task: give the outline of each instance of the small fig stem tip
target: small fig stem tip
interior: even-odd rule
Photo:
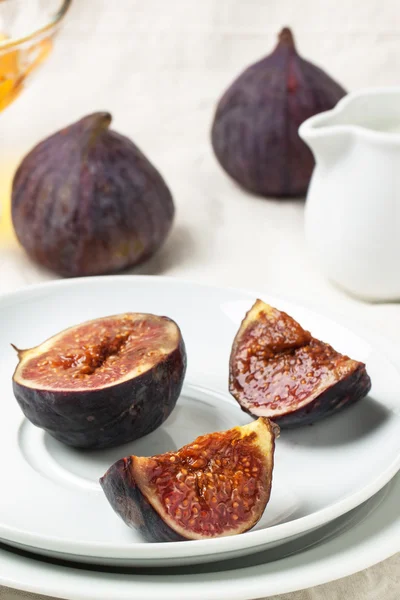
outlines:
[[[89,128],[98,129],[106,129],[110,126],[112,119],[111,113],[107,112],[99,112],[86,116],[83,120]]]
[[[110,113],[106,112],[97,112],[84,117],[80,122],[85,142],[84,142],[86,149],[92,147],[96,142],[98,138],[102,133],[108,129],[112,121],[112,117]]]
[[[18,348],[12,343],[10,344],[12,347],[16,352],[19,358],[20,357],[21,357],[24,352],[25,351]]]
[[[295,46],[294,39],[292,32],[289,27],[284,27],[281,31],[278,37],[280,45],[281,44],[283,44],[294,47]]]
[[[104,128],[108,128],[112,121],[112,117],[111,113],[107,112],[101,112],[103,113],[98,113],[98,117],[101,123],[103,124]]]

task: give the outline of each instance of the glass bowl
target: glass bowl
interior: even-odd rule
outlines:
[[[59,27],[73,0],[0,0],[0,112],[18,97],[33,72],[43,63],[50,53]]]

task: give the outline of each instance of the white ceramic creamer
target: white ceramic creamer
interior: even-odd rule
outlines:
[[[306,241],[312,257],[326,276],[350,294],[368,301],[400,301],[400,87],[361,90],[348,94],[332,110],[321,113],[305,121],[299,128],[299,134],[312,150],[316,163],[307,195],[305,211],[305,229]]]

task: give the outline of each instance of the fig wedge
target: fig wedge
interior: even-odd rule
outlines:
[[[177,451],[151,457],[130,456],[119,460],[110,467],[100,481],[105,494],[112,507],[128,526],[139,530],[148,541],[178,541],[188,539],[196,540],[240,534],[252,528],[261,518],[270,497],[274,459],[275,439],[280,429],[266,418],[260,418],[247,425],[202,436]]]
[[[230,375],[229,388],[232,395],[246,412],[256,417],[263,416],[271,419],[283,428],[309,424],[326,417],[358,401],[367,395],[371,387],[371,381],[364,364],[339,353],[328,344],[313,337],[310,332],[306,331],[289,315],[258,300],[245,317],[234,340],[230,358]]]
[[[166,317],[140,313],[125,313],[88,321],[65,330],[47,340],[38,346],[28,350],[17,350],[19,361],[13,376],[13,388],[16,399],[27,419],[63,443],[79,448],[108,448],[134,440],[149,433],[161,425],[171,413],[180,394],[186,370],[186,355],[185,346],[178,324]]]

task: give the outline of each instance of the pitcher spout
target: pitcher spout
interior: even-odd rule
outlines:
[[[349,148],[355,141],[374,145],[375,149],[382,145],[400,150],[400,131],[397,126],[400,121],[400,86],[393,87],[365,89],[352,92],[341,98],[333,109],[315,115],[303,122],[298,131],[300,136],[309,146],[314,155],[317,163],[328,164],[347,154]]]
[[[305,121],[299,128],[299,135],[305,141],[312,151],[316,163],[321,165],[330,166],[346,153],[351,145],[352,141],[352,132],[350,128],[345,125],[339,125],[330,123],[329,112],[327,113],[322,113]]]

